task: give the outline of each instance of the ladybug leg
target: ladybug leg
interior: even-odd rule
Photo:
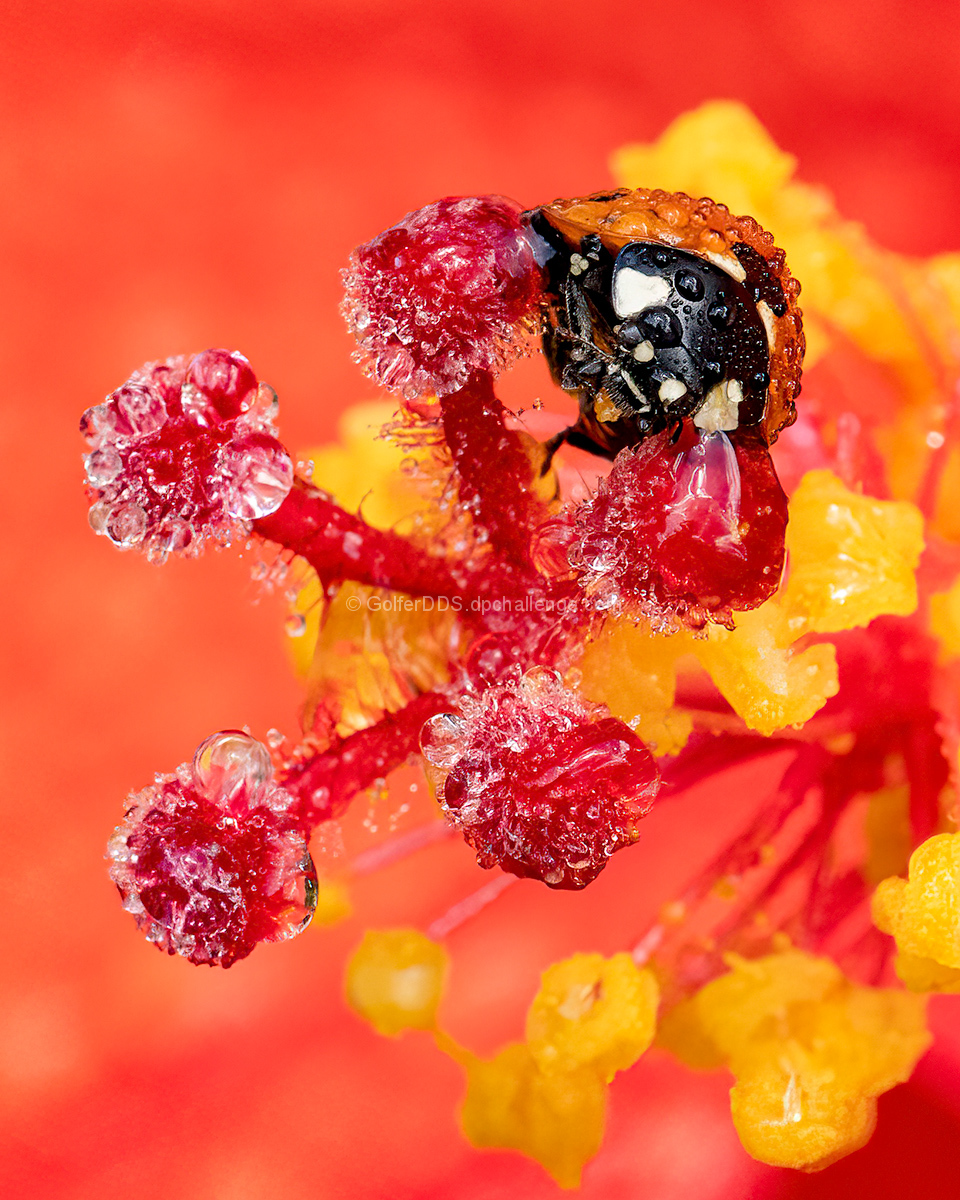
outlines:
[[[544,443],[545,457],[544,463],[540,473],[542,477],[550,469],[554,455],[561,446],[566,444],[582,450],[595,456],[611,460],[615,457],[616,453],[614,449],[602,445],[581,428],[577,423],[562,430]]]
[[[543,444],[544,450],[544,457],[540,472],[541,478],[547,474],[551,467],[553,458],[558,449],[566,442],[571,431],[572,427],[568,427],[560,431]]]

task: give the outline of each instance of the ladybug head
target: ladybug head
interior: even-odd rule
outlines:
[[[730,430],[764,421],[776,319],[786,314],[786,300],[778,280],[769,272],[765,258],[745,242],[734,242],[728,254],[706,254],[650,238],[608,234],[602,222],[576,224],[557,219],[554,205],[526,214],[532,234],[540,240],[545,268],[543,345],[555,382],[580,399],[580,432],[601,451],[613,452],[690,417],[704,431]]]

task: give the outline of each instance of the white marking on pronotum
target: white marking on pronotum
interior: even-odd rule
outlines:
[[[713,386],[707,394],[703,404],[693,418],[695,425],[706,433],[727,432],[737,429],[739,422],[739,407],[744,398],[740,382],[735,380],[725,380]]]
[[[614,311],[619,318],[637,314],[663,303],[670,294],[671,286],[668,280],[658,275],[646,274],[634,268],[622,267],[614,276],[612,295]]]
[[[653,359],[655,353],[653,345],[649,340],[645,340],[637,345],[632,352],[632,356],[634,360],[641,363],[649,361]]]
[[[670,378],[661,383],[658,392],[660,400],[666,403],[671,401],[678,400],[684,396],[687,391],[687,387],[681,380],[674,378]]]
[[[740,261],[731,255],[724,255],[712,252],[708,252],[706,256],[708,260],[739,282],[743,283],[746,279],[746,272]]]
[[[776,330],[774,313],[765,301],[759,301],[756,306],[759,315],[765,328],[769,351],[773,352],[776,340]]]

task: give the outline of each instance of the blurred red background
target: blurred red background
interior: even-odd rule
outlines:
[[[703,4],[489,0],[486,4],[365,0],[96,0],[7,4],[0,38],[0,352],[3,386],[3,723],[0,846],[3,902],[0,1017],[0,1174],[6,1196],[258,1200],[276,1197],[548,1197],[558,1192],[531,1162],[467,1149],[455,1129],[458,1073],[421,1038],[382,1042],[345,1013],[339,995],[341,962],[365,922],[421,921],[442,908],[470,856],[454,846],[361,886],[356,920],[258,953],[226,974],[165,959],[138,937],[106,877],[102,849],[128,789],[183,760],[216,727],[295,730],[299,693],[285,662],[280,599],[257,597],[245,562],[226,554],[157,569],[92,537],[86,525],[76,418],[145,360],[213,345],[241,348],[281,395],[283,439],[296,448],[330,438],[342,407],[368,395],[337,313],[340,268],[351,248],[412,208],[444,194],[499,191],[529,204],[606,187],[608,153],[623,142],[653,139],[676,114],[716,96],[748,102],[810,181],[823,182],[879,242],[914,255],[955,248],[960,168],[960,9],[953,0]],[[948,1001],[934,1010],[941,1039],[912,1082],[881,1101],[879,1132],[870,1147],[823,1175],[804,1179],[754,1165],[739,1148],[728,1119],[723,1077],[691,1077],[655,1054],[613,1086],[609,1145],[586,1175],[585,1195],[618,1198],[817,1196],[956,1193],[960,1185],[960,1031]],[[454,941],[461,1024],[480,1049],[519,1032],[522,1009],[543,963],[580,945],[613,951],[637,919],[583,940],[598,911],[521,885]]]

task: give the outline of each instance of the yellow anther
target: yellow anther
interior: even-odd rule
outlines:
[[[405,605],[400,595],[346,581],[325,607],[323,623],[316,636],[313,660],[306,668],[307,700],[305,720],[309,723],[316,708],[335,717],[337,732],[344,736],[373,724],[386,713],[400,710],[414,696],[448,681],[450,649],[456,614],[452,609],[437,604]]]
[[[466,1063],[468,1088],[462,1111],[462,1124],[466,1136],[474,1146],[514,1149],[538,1161],[563,1188],[578,1188],[584,1164],[599,1151],[604,1127],[606,1088],[596,1071],[588,1068],[570,1071],[542,1071],[528,1046],[520,1042],[507,1045],[493,1060],[473,1059]]]
[[[704,1030],[696,1003],[696,996],[678,1003],[668,1010],[659,1022],[656,1035],[656,1045],[669,1051],[688,1067],[697,1070],[715,1070],[725,1065],[725,1059],[715,1043]]]
[[[897,957],[895,965],[897,975],[907,988],[916,993],[960,993],[960,969],[945,966],[930,958],[901,953]]]
[[[893,876],[883,881],[874,893],[873,914],[875,923],[883,931],[894,935],[900,955],[897,964],[898,973],[907,986],[916,991],[956,991],[960,985],[960,833],[935,835],[923,843],[910,857],[908,880]]]
[[[923,516],[915,506],[906,502],[882,501],[853,492],[828,471],[811,471],[804,477],[791,499],[787,541],[789,556],[789,576],[781,602],[789,617],[803,618],[805,631],[833,632],[867,624],[881,614],[910,615],[917,606],[915,571],[923,546]]]
[[[731,1093],[731,1111],[741,1141],[749,1153],[768,1164],[817,1171],[865,1144],[874,1128],[877,1096],[907,1078],[930,1041],[924,1022],[924,1001],[905,992],[857,986],[845,978],[834,963],[790,948],[752,962],[730,955],[731,972],[710,983],[667,1019],[664,1042],[694,1066],[713,1066],[712,1047],[737,1078]]]
[[[613,715],[630,724],[657,755],[676,755],[684,746],[691,732],[692,722],[688,713],[673,707],[676,687],[676,662],[689,648],[685,636],[665,637],[651,634],[645,626],[627,621],[609,621],[596,639],[588,644],[579,665],[582,675],[582,690],[592,701],[605,703]]]
[[[844,1091],[833,1085],[830,1069],[818,1070],[793,1051],[763,1064],[737,1080],[731,1091],[731,1115],[744,1149],[753,1157],[770,1165],[812,1171],[821,1169],[861,1147],[869,1140],[876,1123],[876,1100],[865,1095]]]
[[[394,1036],[407,1029],[433,1029],[447,971],[448,957],[442,946],[412,928],[367,932],[347,967],[346,994],[349,1004],[381,1034]]]
[[[705,639],[687,639],[685,648],[693,652],[731,706],[750,728],[766,735],[807,722],[839,688],[834,647],[826,642],[794,650],[794,643],[807,633],[839,631],[866,624],[880,614],[908,614],[917,607],[915,571],[923,546],[921,513],[911,504],[876,500],[852,492],[828,471],[808,472],[791,499],[788,530],[789,570],[788,580],[776,597],[754,610],[737,614],[735,630],[710,625]]]
[[[748,727],[767,735],[789,726],[800,725],[809,720],[838,689],[835,648],[829,644],[817,644],[796,652],[791,645],[804,630],[793,628],[787,615],[774,599],[752,611],[736,614],[736,628],[731,631],[719,626],[710,626],[707,639],[691,642],[691,648],[718,688]]]
[[[598,954],[577,954],[548,968],[543,974],[540,988],[529,1009],[526,1025],[527,1045],[543,1072],[570,1071],[583,1067],[592,1069],[606,1082],[617,1072],[633,1065],[651,1044],[655,1032],[659,990],[651,971],[638,968],[629,954],[621,953],[607,959]]]

